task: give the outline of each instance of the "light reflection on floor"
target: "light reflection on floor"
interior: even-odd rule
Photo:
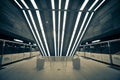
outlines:
[[[45,60],[44,68],[40,70],[38,70],[36,66],[37,58],[38,57],[34,57],[34,58],[26,60],[10,65],[6,66],[6,68],[1,70],[0,71],[0,80],[120,80],[120,71],[118,70],[113,69],[109,67],[108,66],[108,65],[91,60],[90,59],[80,58],[80,70],[73,69],[72,60],[72,58],[60,57],[54,57],[50,58],[46,57]]]

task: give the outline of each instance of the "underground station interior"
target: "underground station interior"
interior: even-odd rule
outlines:
[[[0,80],[120,80],[120,0],[0,0]]]

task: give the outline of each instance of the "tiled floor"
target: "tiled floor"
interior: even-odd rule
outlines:
[[[40,70],[39,71],[36,67],[36,62],[37,58],[35,56],[34,58],[26,60],[16,63],[6,66],[5,65],[5,69],[0,70],[0,80],[120,80],[120,70],[117,70],[109,67],[109,65],[108,65],[91,60],[90,59],[80,58],[80,70],[77,70],[73,69],[72,62],[69,58],[69,60],[65,58],[64,57],[61,61],[61,58],[59,58],[56,60],[49,58],[51,59],[46,58],[45,61],[44,69]]]

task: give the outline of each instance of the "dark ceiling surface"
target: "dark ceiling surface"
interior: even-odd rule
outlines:
[[[85,43],[87,42],[90,43],[94,40],[98,40],[105,41],[109,40],[118,39],[120,38],[120,3],[119,5],[120,1],[120,0],[109,0],[102,5],[105,7],[101,8],[103,7],[99,8],[99,9],[94,15],[92,20],[91,21],[91,22],[83,38],[82,43],[86,44]]]
[[[0,39],[8,39],[6,40],[20,39],[26,42],[34,42],[33,36],[32,35],[27,24],[25,19],[24,18],[23,14],[21,13],[21,9],[20,11],[13,3],[12,4],[10,0],[6,0],[5,2],[5,0],[1,0],[0,5]]]
[[[90,39],[93,39],[96,35],[94,34],[90,35],[91,30],[92,26],[94,23],[95,19],[97,19],[100,17],[96,17],[101,11],[106,5],[109,6],[109,5],[113,0],[106,0],[98,10],[94,12],[95,9],[103,0],[99,0],[98,1],[94,7],[89,11],[88,10],[93,4],[96,0],[89,0],[84,9],[82,10],[80,10],[81,7],[85,1],[85,0],[61,0],[61,8],[59,10],[59,2],[60,0],[34,0],[38,8],[39,9],[35,9],[31,1],[31,0],[5,0],[7,1],[1,0],[0,7],[0,28],[1,32],[0,33],[6,35],[10,34],[10,36],[15,37],[29,41],[36,41],[37,44],[40,49],[41,52],[44,56],[45,54],[48,56],[69,56],[74,55],[75,52],[80,42],[81,44],[81,39],[83,39],[84,42]],[[39,23],[38,16],[36,15],[36,11],[39,11],[42,23],[42,27]],[[92,22],[88,28],[86,26],[87,24],[90,19],[91,15],[93,15],[94,21],[92,18]],[[80,13],[81,11],[81,17],[77,20],[79,20],[76,28],[75,30],[75,25],[78,17],[78,13]],[[82,25],[84,20],[87,13],[89,13],[86,19],[82,29],[81,28]],[[54,1],[55,7],[55,9],[52,8],[51,1]],[[84,37],[85,38],[82,38],[83,32],[87,29],[87,31]],[[33,19],[35,23],[35,24],[33,22],[30,15],[30,11],[32,13]],[[27,19],[26,21],[25,13],[31,25],[31,29]],[[65,9],[66,2],[68,1],[68,7],[69,8]],[[22,1],[24,1],[28,7],[28,8],[24,5]],[[100,26],[99,25],[99,29],[97,27],[97,31],[98,30],[104,27]],[[59,21],[59,17],[58,19],[60,13],[61,13],[60,20],[60,24]],[[54,19],[53,15],[55,11],[55,17]],[[35,34],[35,37],[32,32],[32,31],[32,29]],[[66,19],[64,18],[65,16],[65,11],[66,13]],[[64,26],[64,20],[65,22],[65,28],[63,28]],[[72,38],[73,32],[74,33],[73,40]],[[19,3],[19,5],[15,2],[16,1]],[[54,27],[54,21],[55,23],[55,30]],[[99,32],[96,34],[101,33],[102,36],[102,34],[103,33]],[[37,29],[35,29],[35,25],[36,26]],[[22,6],[22,8],[19,7]],[[55,21],[52,20],[55,19]],[[40,28],[43,27],[43,29]],[[43,35],[44,33],[45,35],[45,36]],[[118,1],[120,0],[115,0]],[[104,22],[103,25],[105,24]],[[59,27],[60,25],[60,29]],[[38,35],[37,33],[38,31]],[[70,44],[71,42],[71,46]]]

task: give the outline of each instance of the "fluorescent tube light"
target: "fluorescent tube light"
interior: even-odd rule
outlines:
[[[21,1],[28,10],[29,8],[27,4],[26,4],[24,0],[21,0]]]
[[[95,0],[93,4],[92,5],[88,10],[89,11],[94,7],[99,0]]]
[[[48,46],[45,34],[43,27],[42,20],[41,22],[40,12],[37,10],[36,12],[38,20],[42,34],[46,47],[48,55],[49,56],[50,56],[50,52]]]
[[[23,43],[23,41],[18,39],[14,39],[14,41]]]
[[[61,15],[61,11],[59,11],[58,12],[58,56],[60,56],[59,50],[60,42],[60,22],[61,18],[60,20]],[[59,5],[58,9],[60,10],[61,8],[61,0],[59,0]]]
[[[17,0],[14,0],[18,6],[22,9],[24,8],[19,4]]]
[[[30,22],[27,16],[27,15],[24,10],[22,10],[25,17],[25,19],[26,19],[31,31],[32,31],[33,36],[35,39],[39,48],[41,50],[43,57],[44,55],[44,54],[41,48],[37,38],[33,30]],[[23,9],[21,5],[15,0],[14,0],[18,6],[22,9]],[[23,3],[25,4],[24,1]]]
[[[99,40],[96,40],[92,41],[92,43],[96,43],[101,41]]]
[[[85,0],[83,4],[80,9],[81,10],[83,10],[87,4],[89,0]]]
[[[35,39],[38,46],[41,51],[43,56],[45,55],[41,47],[35,34],[32,27],[30,22],[27,16],[27,15],[23,9],[23,13],[25,17],[25,19],[26,19],[31,31],[32,31],[33,36]]]
[[[93,10],[95,11],[106,1],[104,0]]]
[[[28,12],[30,16],[32,22],[36,33],[41,45],[46,56],[48,55],[46,53],[42,42],[38,31],[34,20],[32,14],[30,10],[28,10]]]
[[[77,47],[79,44],[87,28],[92,17],[94,13],[93,11],[88,21],[82,34],[75,48],[71,48],[73,49],[71,50],[72,56],[73,56],[77,48]],[[95,11],[106,1],[104,0],[93,10]],[[94,7],[97,2],[96,0],[91,7],[90,6],[89,11]],[[72,50],[74,49],[74,51]]]
[[[69,56],[73,56],[80,42],[83,37],[86,30],[93,16],[94,12],[92,12],[86,25],[82,33],[78,42],[76,46],[73,47],[71,51],[71,55]]]
[[[30,0],[32,4],[35,9],[38,9],[37,4],[36,6],[35,0]]]
[[[60,56],[62,56],[63,43],[64,38],[65,28],[66,19],[67,11],[64,11],[63,24],[62,32],[61,45]],[[64,9],[66,10],[68,8],[69,0],[66,0],[65,7]]]
[[[87,17],[89,13],[87,12],[83,22],[80,29],[76,39],[72,49],[71,51],[72,53],[73,49],[77,43],[77,42],[79,39],[81,33],[83,29],[83,27],[87,18]],[[95,0],[94,2],[88,10],[89,11],[94,7],[99,0]],[[72,54],[71,52],[70,55]]]
[[[55,56],[57,56],[56,51],[56,32],[55,19],[55,11],[52,11],[53,21],[53,28],[54,40],[54,44],[55,52]],[[54,0],[51,0],[52,9],[55,9],[55,5]]]
[[[84,26],[86,21],[89,14],[89,12],[87,12],[83,21],[78,34],[74,44],[73,46],[74,48],[79,38]],[[70,53],[70,55],[71,55],[71,54]]]
[[[51,0],[52,9],[55,9],[55,5],[54,0]]]
[[[43,26],[40,14],[39,10],[36,10],[36,13],[40,27],[42,34],[45,44],[47,50],[48,56],[50,56],[50,52],[48,46],[45,34],[43,27]],[[38,9],[38,8],[34,0],[31,0],[31,2],[34,8],[37,9]]]
[[[41,45],[44,52],[47,57],[47,54],[46,53],[42,42],[38,31],[34,20],[32,14],[30,10],[28,10],[28,12],[30,16],[31,20],[33,24],[33,26],[35,30],[36,33]],[[27,9],[29,9],[28,5],[23,1],[25,0],[21,0],[21,1]]]
[[[80,19],[82,12],[78,12],[78,14],[74,28],[70,42],[68,48],[66,56],[70,55],[69,54],[70,49],[75,35],[77,29]],[[89,0],[85,0],[80,9],[81,10],[83,10],[87,4]]]

